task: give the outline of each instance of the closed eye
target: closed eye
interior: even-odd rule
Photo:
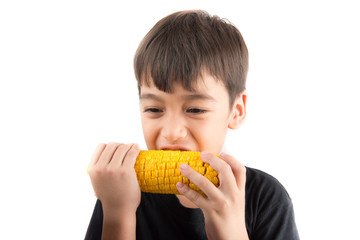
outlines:
[[[190,108],[185,111],[188,113],[197,114],[206,113],[207,111],[207,110],[196,108]]]
[[[160,113],[164,111],[158,108],[147,108],[143,111],[145,112],[156,113]]]

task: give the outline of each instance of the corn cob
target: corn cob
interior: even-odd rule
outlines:
[[[141,191],[155,193],[179,194],[176,185],[177,182],[181,182],[187,185],[192,189],[204,195],[202,191],[194,184],[181,174],[179,167],[181,164],[186,163],[195,170],[210,180],[215,186],[219,186],[218,174],[209,164],[202,161],[200,157],[200,152],[186,151],[155,150],[154,150],[147,151],[140,151],[134,167],[136,172]]]

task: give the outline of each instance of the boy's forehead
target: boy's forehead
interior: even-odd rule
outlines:
[[[224,84],[220,81],[211,76],[212,75],[205,74],[192,84],[192,88],[191,90],[187,89],[180,83],[179,82],[175,82],[171,83],[171,86],[172,92],[168,94],[187,93],[192,94],[201,93],[205,94],[206,93],[210,94],[214,92],[215,93],[219,91],[219,90],[223,90],[226,91]],[[150,77],[146,85],[144,82],[140,85],[140,93],[146,92],[147,91],[159,91],[163,92],[157,87],[156,86],[152,78]]]

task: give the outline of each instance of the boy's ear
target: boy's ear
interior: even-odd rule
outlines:
[[[236,97],[233,105],[232,110],[231,117],[229,121],[228,128],[232,129],[236,129],[239,128],[245,119],[246,115],[246,110],[247,94],[245,90],[241,93],[241,94]]]

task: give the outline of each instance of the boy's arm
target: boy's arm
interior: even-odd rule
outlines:
[[[134,168],[136,158],[140,150],[138,145],[134,144],[128,144],[111,143],[107,144],[100,144],[96,150],[89,165],[88,170],[96,196],[101,201],[103,210],[103,222],[102,239],[136,239],[136,210],[140,203],[141,196],[139,187]]]
[[[205,162],[209,163],[218,173],[220,185],[217,189],[211,182],[188,166],[184,164],[180,166],[181,173],[201,189],[208,197],[205,198],[185,185],[178,182],[177,188],[180,192],[199,207],[203,211],[205,219],[205,226],[208,239],[249,239],[245,222],[245,194],[246,168],[235,159],[227,154],[221,154],[220,157],[225,161],[222,161],[212,154],[202,152],[201,159]]]
[[[113,212],[110,208],[107,212],[104,208],[104,215],[102,235],[102,239],[105,240],[110,239],[108,240],[119,239],[135,239],[136,237],[136,214],[135,212],[123,213],[117,213]]]

